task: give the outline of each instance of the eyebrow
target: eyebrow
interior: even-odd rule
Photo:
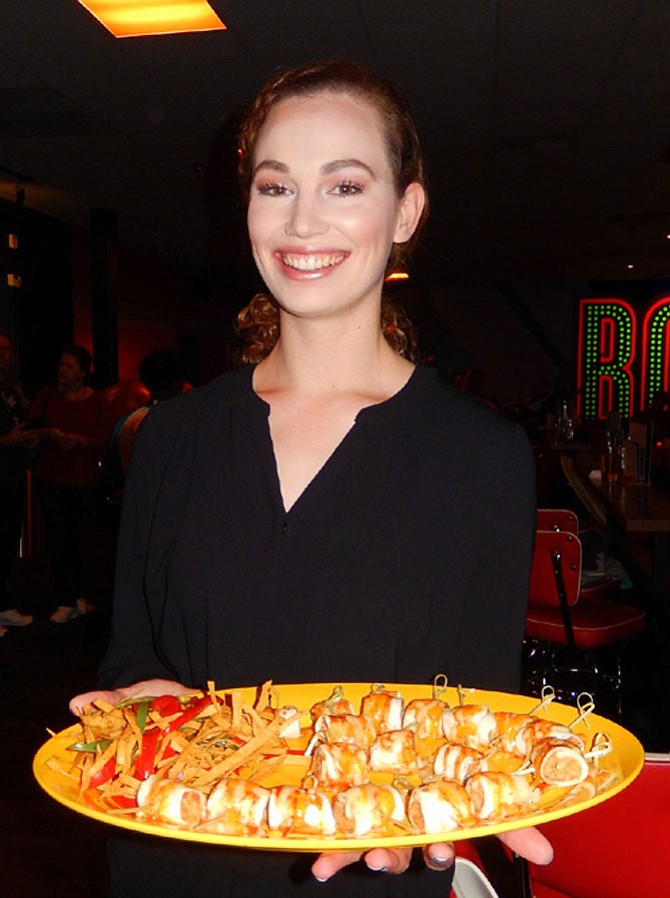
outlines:
[[[288,173],[289,170],[287,165],[278,161],[270,159],[262,160],[257,166],[255,166],[252,172],[252,178],[256,176],[257,172],[262,169],[268,169],[283,173]]]
[[[354,158],[347,159],[343,159],[335,160],[322,166],[322,170],[326,175],[337,171],[343,168],[347,168],[354,167],[363,169],[368,172],[372,178],[376,178],[376,175],[370,166],[361,160]]]
[[[342,169],[356,167],[367,171],[372,178],[376,180],[376,175],[372,169],[367,163],[355,158],[339,159],[326,163],[321,167],[321,171],[325,174],[329,174],[334,173]],[[267,169],[285,174],[289,174],[289,167],[284,163],[271,159],[262,160],[253,170],[251,178],[255,177],[259,170]]]

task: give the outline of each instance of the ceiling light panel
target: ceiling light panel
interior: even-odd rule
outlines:
[[[162,0],[79,0],[77,1],[117,38],[219,30],[223,30],[227,27],[220,19],[206,0],[184,0],[169,2]]]

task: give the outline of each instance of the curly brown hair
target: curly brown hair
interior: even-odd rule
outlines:
[[[269,354],[279,338],[279,317],[277,304],[273,297],[266,293],[257,293],[249,304],[240,311],[234,322],[234,328],[237,340],[231,351],[231,361],[234,366],[258,363]],[[393,349],[408,360],[415,362],[419,362],[416,331],[413,325],[401,307],[387,297],[383,297],[381,311],[381,329],[386,340]]]
[[[255,150],[260,131],[274,106],[283,99],[299,96],[312,96],[322,93],[344,94],[367,102],[378,111],[385,126],[385,143],[398,197],[402,197],[410,183],[418,183],[425,189],[425,170],[416,128],[406,102],[392,83],[375,75],[359,64],[348,61],[321,62],[286,70],[267,82],[251,105],[240,127],[238,150],[238,175],[244,199],[248,203],[252,181]],[[235,325],[240,344],[236,359],[245,362],[258,361],[269,353],[279,337],[278,305],[271,296],[260,292],[238,316]],[[391,346],[407,358],[415,359],[416,341],[413,327],[400,308],[385,298],[382,304],[381,325],[384,335]],[[410,240],[405,243],[394,243],[387,264],[387,273],[405,264],[420,235],[428,214],[427,199],[419,223]]]

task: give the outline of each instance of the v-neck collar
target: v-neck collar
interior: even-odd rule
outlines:
[[[269,403],[256,393],[253,386],[253,373],[256,366],[248,366],[248,386],[252,403],[264,412],[265,422],[265,447],[270,456],[273,479],[273,488],[278,505],[286,519],[293,516],[300,506],[306,502],[318,486],[338,464],[339,459],[346,455],[349,446],[354,442],[354,435],[362,422],[377,420],[381,422],[396,414],[410,401],[416,383],[421,377],[418,366],[414,368],[409,377],[396,393],[383,401],[361,408],[355,417],[352,425],[335,447],[332,452],[287,510],[284,502],[276,457],[271,434],[269,420],[271,407]]]

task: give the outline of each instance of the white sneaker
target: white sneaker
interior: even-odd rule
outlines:
[[[85,598],[79,598],[76,602],[76,607],[80,615],[89,614],[95,610],[95,606],[87,601]]]
[[[79,616],[80,613],[76,607],[62,605],[57,607],[57,608],[50,618],[51,621],[58,624],[63,624]]]
[[[17,609],[8,609],[0,613],[0,625],[9,626],[25,626],[31,624],[33,621],[33,616],[21,614]]]
[[[67,606],[63,605],[59,606],[51,616],[51,621],[58,624],[64,624],[82,615],[90,613],[94,610],[94,606],[83,598],[79,598],[74,606]]]

